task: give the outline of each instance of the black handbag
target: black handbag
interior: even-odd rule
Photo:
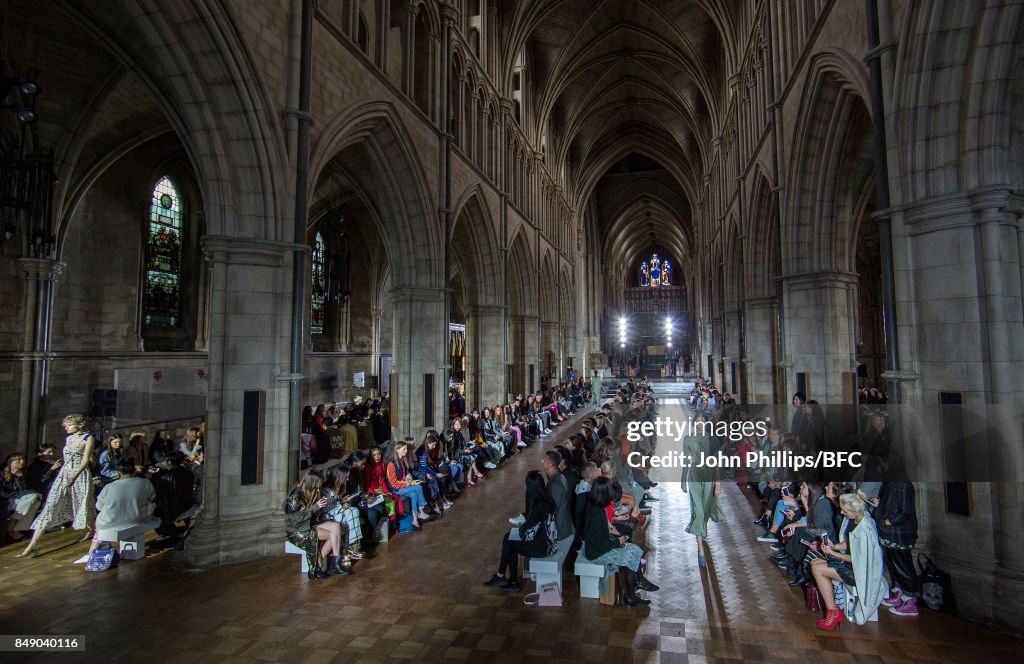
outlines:
[[[951,578],[949,574],[941,570],[933,563],[929,557],[923,554],[918,554],[917,559],[921,572],[917,578],[917,584],[921,594],[921,601],[931,609],[943,612],[952,615],[957,615],[956,603],[952,588]]]

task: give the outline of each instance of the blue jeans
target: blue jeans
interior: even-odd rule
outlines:
[[[458,483],[461,479],[464,469],[462,465],[458,463],[452,463],[454,464],[449,464],[448,468],[451,475],[451,479],[454,483]]]
[[[407,496],[410,498],[411,508],[414,515],[423,509],[425,502],[422,485],[415,485],[398,489],[396,493],[400,496]]]

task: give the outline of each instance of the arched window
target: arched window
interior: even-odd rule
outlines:
[[[325,248],[322,234],[317,232],[312,255],[311,323],[310,328],[312,335],[319,335],[324,333],[326,314],[327,285],[326,278]]]
[[[169,177],[163,176],[153,189],[145,251],[146,261],[144,285],[143,320],[146,327],[178,327],[181,323],[182,257],[183,221],[183,201]]]
[[[639,268],[640,276],[640,286],[645,287],[656,288],[671,285],[672,269],[669,259],[662,261],[656,252],[648,259],[641,260]]]

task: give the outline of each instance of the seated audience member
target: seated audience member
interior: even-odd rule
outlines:
[[[823,484],[815,481],[808,481],[801,484],[800,501],[807,518],[804,526],[793,524],[785,527],[783,534],[789,538],[784,549],[771,556],[777,565],[795,579],[788,584],[794,586],[801,586],[807,583],[810,577],[807,567],[810,562],[809,550],[814,558],[820,557],[821,542],[825,540],[833,542],[839,541],[834,520],[835,513],[833,501],[836,497],[832,483]],[[811,542],[810,547],[803,542]]]
[[[856,525],[847,534],[848,552],[842,552],[828,542],[820,547],[827,558],[811,561],[811,571],[826,608],[826,616],[817,620],[819,628],[830,631],[843,622],[844,616],[843,610],[836,605],[832,582],[834,580],[857,588],[858,598],[855,608],[855,622],[859,624],[866,622],[877,609],[888,589],[883,576],[882,553],[874,520],[866,512],[866,503],[862,494],[848,493],[840,496],[840,508],[845,520],[840,531],[847,531],[848,522]]]
[[[343,564],[353,560],[358,560],[364,558],[361,550],[362,530],[359,509],[353,504],[359,499],[359,491],[352,492],[348,486],[351,470],[349,466],[340,464],[329,469],[325,477],[322,495],[328,499],[328,504],[323,515],[342,526],[344,547]]]
[[[155,508],[156,493],[151,482],[147,479],[138,477],[137,468],[130,457],[119,457],[116,468],[117,478],[101,491],[96,503],[97,508],[96,527],[89,551],[90,555],[101,543],[99,536],[100,530],[117,526],[128,526],[145,523],[152,518]]]
[[[376,496],[368,491],[365,482],[365,470],[367,463],[367,453],[361,450],[356,450],[345,459],[344,464],[350,468],[347,484],[346,493],[360,496],[353,502],[360,512],[360,517],[365,517],[370,527],[370,532],[375,533],[370,542],[375,542],[378,525],[382,519],[386,519],[388,515],[386,506],[382,496],[378,501]]]
[[[29,489],[40,494],[43,501],[47,498],[51,487],[63,463],[62,459],[57,453],[56,446],[49,444],[45,444],[39,447],[39,452],[36,457],[25,472],[25,474]]]
[[[418,531],[422,529],[421,523],[433,520],[435,517],[425,512],[426,502],[421,481],[416,479],[411,475],[407,459],[410,448],[410,441],[406,440],[390,443],[384,456],[385,468],[385,481],[391,493],[410,498],[413,529]]]
[[[139,472],[146,468],[149,464],[148,444],[146,442],[146,433],[141,430],[134,430],[129,435],[128,442],[126,446],[126,453],[131,457]]]
[[[572,499],[566,478],[562,474],[559,468],[562,458],[560,454],[553,450],[548,450],[541,458],[541,467],[548,480],[548,489],[554,499],[556,507],[556,519],[559,541],[573,536],[575,532],[573,522]]]
[[[128,454],[121,434],[115,433],[108,436],[106,448],[99,456],[99,475],[93,479],[94,486],[101,487],[117,480],[120,475],[119,469],[123,460],[127,459],[134,464],[134,460]]]
[[[179,517],[193,506],[194,496],[194,475],[183,466],[184,455],[177,451],[173,450],[156,464],[156,472],[151,479],[156,493],[156,504],[155,515],[161,519],[161,526],[156,530],[162,538],[176,538],[178,534],[175,524]]]
[[[409,446],[409,451],[407,458],[409,473],[420,482],[427,505],[426,510],[428,514],[432,512],[442,514],[451,504],[444,496],[450,474],[441,472],[430,465],[429,458],[430,450],[439,451],[439,445],[438,440],[429,433],[425,435],[424,443],[413,452],[414,439],[410,438],[405,439]]]
[[[477,486],[477,482],[485,478],[484,474],[476,464],[484,465],[479,459],[480,455],[474,445],[470,444],[461,429],[461,420],[455,419],[452,423],[452,427],[445,431],[444,440],[448,455],[452,461],[452,468],[461,467],[461,473],[467,476],[466,486],[473,487]],[[456,429],[455,422],[459,423]]]
[[[25,531],[29,530],[33,519],[42,502],[42,495],[38,492],[31,490],[24,471],[24,455],[20,453],[12,453],[5,459],[0,477],[0,503],[5,527],[4,532],[8,542],[15,542],[21,540]]]
[[[331,574],[346,575],[352,573],[341,566],[338,557],[342,549],[340,525],[333,521],[321,521],[321,513],[328,505],[328,499],[322,495],[322,476],[316,471],[307,469],[288,495],[284,504],[284,510],[286,517],[286,538],[294,545],[304,550],[307,558],[309,579],[322,580]],[[325,569],[321,569],[321,557],[325,562]],[[324,544],[320,545],[322,539]]]
[[[398,514],[405,514],[409,512],[409,502],[408,498],[403,499],[392,492],[386,481],[386,465],[384,461],[384,450],[379,447],[372,447],[364,469],[364,485],[365,489],[371,497],[368,502],[375,503],[375,496],[382,496],[386,514],[391,520]]]
[[[203,455],[203,439],[200,426],[193,426],[188,428],[182,441],[179,446],[179,450],[185,455],[185,460],[190,463],[201,463]]]
[[[576,530],[576,540],[582,540],[584,529],[584,519],[588,496],[593,480],[601,474],[596,464],[588,463],[582,467],[580,482],[576,485],[574,503],[574,523]]]
[[[504,535],[498,568],[496,573],[482,585],[493,587],[497,586],[504,590],[518,593],[521,589],[518,578],[518,559],[520,555],[539,558],[549,556],[557,545],[557,540],[551,541],[556,529],[554,522],[556,510],[555,501],[545,485],[544,476],[538,471],[532,470],[527,473],[525,481],[525,499],[526,507],[525,518],[518,530],[519,539],[510,539],[510,532]]]
[[[617,569],[623,573],[625,586],[624,593],[626,606],[650,605],[650,600],[642,599],[636,593],[636,589],[656,591],[660,588],[645,578],[640,568],[643,550],[635,544],[628,542],[626,537],[620,534],[608,517],[608,510],[614,508],[614,503],[611,482],[607,477],[600,476],[595,478],[588,496],[588,501],[584,516],[584,550],[586,559],[592,562],[605,564],[611,570]]]
[[[871,514],[877,526],[885,564],[893,587],[891,597],[883,602],[893,614],[903,616],[917,616],[917,577],[912,555],[912,551],[917,535],[917,521],[915,501],[915,490],[913,484],[904,479],[899,481],[886,481],[881,488],[878,505]]]
[[[149,461],[151,465],[156,466],[168,456],[176,452],[176,448],[173,442],[171,431],[167,430],[160,430],[155,435],[149,449]]]

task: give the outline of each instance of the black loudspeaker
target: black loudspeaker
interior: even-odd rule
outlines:
[[[243,398],[243,412],[241,450],[241,485],[262,484],[263,474],[263,464],[265,401],[265,392],[261,390],[244,391]]]
[[[434,427],[433,405],[434,395],[433,396],[434,382],[434,374],[425,372],[423,385],[424,393],[424,427]]]
[[[863,364],[858,364],[856,372],[857,377],[862,378],[867,378],[868,374],[867,370],[867,366]]]
[[[93,393],[91,413],[92,417],[98,418],[113,417],[117,416],[117,389],[95,389]]]

